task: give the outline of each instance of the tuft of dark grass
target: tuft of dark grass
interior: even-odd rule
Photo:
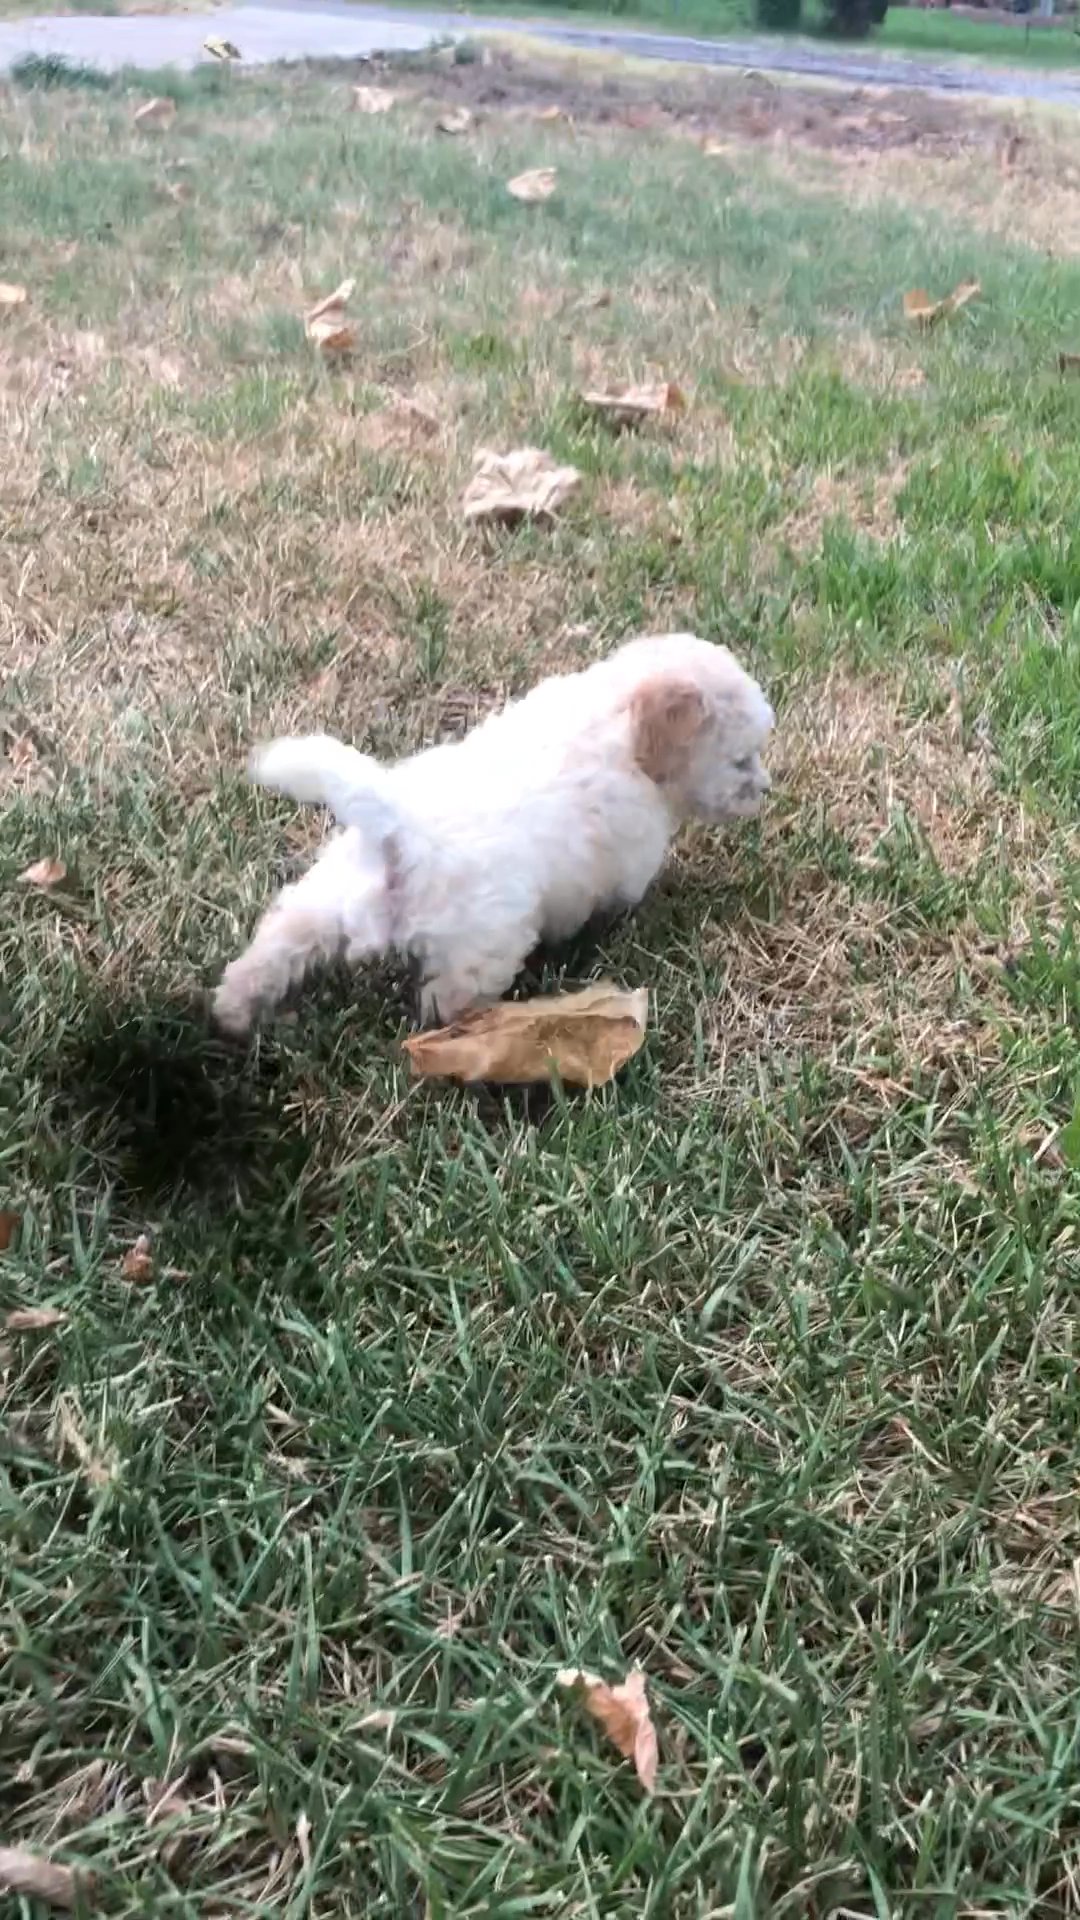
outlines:
[[[62,54],[49,53],[45,54],[25,54],[11,64],[10,77],[15,86],[30,90],[74,89],[95,92],[108,92],[113,84],[112,76],[91,65],[72,61]]]

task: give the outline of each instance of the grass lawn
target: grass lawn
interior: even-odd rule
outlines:
[[[108,16],[143,14],[200,14],[213,11],[222,0],[0,0],[0,21],[45,15],[89,14],[96,16]]]
[[[4,103],[3,274],[30,298],[0,315],[0,540],[1,1205],[23,1217],[0,1264],[0,1314],[55,1308],[54,1324],[2,1335],[0,1836],[97,1875],[85,1911],[168,1920],[212,1916],[940,1916],[1074,1914],[1080,1865],[1078,1235],[1080,656],[1080,384],[1058,375],[1057,351],[1080,348],[1076,159],[1030,128],[1011,172],[998,171],[996,128],[949,103],[946,147],[899,102],[814,96],[815,144],[777,143],[752,82],[701,83],[681,114],[631,83],[506,69],[408,70],[391,114],[350,114],[341,76],[206,74],[138,89],[13,91]],[[409,1082],[400,1049],[406,1003],[391,970],[325,981],[245,1050],[209,1034],[203,996],[324,823],[246,788],[245,748],[278,728],[333,728],[386,756],[460,728],[494,699],[643,630],[686,624],[733,646],[778,704],[774,798],[752,828],[691,834],[637,916],[537,968],[545,988],[606,973],[654,992],[650,1039],[615,1085],[592,1097],[513,1099]],[[458,502],[475,447],[533,442],[579,465],[586,482],[556,527],[486,538],[463,529]],[[644,1667],[662,1753],[653,1801],[553,1682],[568,1663],[615,1677]],[[577,408],[582,384],[655,372],[681,381],[691,404],[676,424],[615,438]],[[336,371],[312,359],[303,307],[352,274],[361,352]],[[983,297],[926,334],[904,326],[902,291],[979,278]],[[167,83],[181,103],[170,133],[138,135],[132,106]],[[433,101],[490,99],[472,136],[440,138]],[[551,162],[560,186],[546,205],[517,204],[503,181]],[[148,1233],[156,1277],[134,1285],[122,1259]],[[49,892],[16,877],[46,855],[68,868]],[[532,109],[572,97],[574,124],[540,123]],[[712,129],[729,149],[707,160],[690,134]]]
[[[878,53],[900,53],[931,62],[954,55],[977,61],[1016,66],[1080,71],[1080,41],[1070,20],[1046,28],[997,20],[975,21],[944,8],[892,5],[884,21],[865,41],[817,40],[818,49],[864,61]],[[578,7],[573,0],[531,0],[531,4],[513,5],[511,0],[468,0],[464,12],[548,21],[561,18],[568,25],[651,29],[721,39],[761,33],[752,0],[616,0],[605,10],[602,5]],[[820,23],[821,11],[812,0],[804,0],[804,34],[813,34]],[[0,0],[4,4],[22,5],[23,0]],[[430,7],[430,0],[415,0],[418,5]],[[775,35],[779,45],[787,36]]]
[[[945,8],[891,7],[881,27],[872,36],[869,46],[934,59],[943,54],[958,54],[973,60],[1000,61],[1008,65],[1073,69],[1080,72],[1080,39],[1069,21],[1044,28],[1034,24],[1028,29],[1021,18],[1013,25],[994,20],[978,21],[953,15]]]

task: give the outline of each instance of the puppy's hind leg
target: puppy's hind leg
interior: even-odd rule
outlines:
[[[315,965],[331,961],[344,953],[353,961],[380,950],[385,943],[378,904],[379,888],[371,885],[366,898],[353,889],[343,891],[340,863],[318,862],[302,879],[284,889],[259,923],[249,947],[228,966],[213,999],[214,1021],[225,1031],[238,1036],[247,1033],[257,1013],[276,1007],[289,991]]]

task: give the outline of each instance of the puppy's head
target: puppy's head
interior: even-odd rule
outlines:
[[[653,650],[630,697],[631,749],[636,765],[661,788],[676,815],[712,823],[755,815],[772,784],[760,758],[774,722],[773,712],[762,691],[725,649],[687,636],[673,636],[663,652]]]

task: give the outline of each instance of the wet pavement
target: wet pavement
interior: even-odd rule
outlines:
[[[236,42],[247,65],[306,58],[352,58],[424,48],[439,38],[487,32],[524,32],[548,43],[655,60],[834,79],[853,86],[876,85],[1080,106],[1080,46],[1077,78],[1058,72],[985,66],[963,60],[935,62],[877,53],[871,48],[836,49],[801,40],[744,38],[717,42],[642,30],[575,25],[567,16],[547,21],[351,4],[351,0],[315,0],[305,7],[294,0],[260,0],[260,4],[227,6],[210,13],[183,15],[91,16],[43,16],[0,22],[0,72],[27,54],[53,54],[113,71],[123,67],[191,66],[203,58],[202,44],[208,32]]]

